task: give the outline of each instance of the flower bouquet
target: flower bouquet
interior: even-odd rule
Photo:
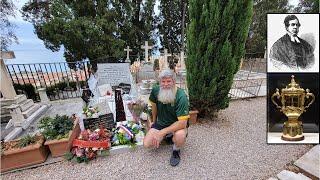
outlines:
[[[73,148],[72,148],[70,153],[66,154],[66,159],[70,161],[75,162],[81,163],[82,162],[86,162],[86,163],[95,158],[98,156],[104,156],[108,155],[108,149],[109,149],[111,145],[110,141],[111,133],[101,125],[100,128],[95,130],[96,131],[86,130],[82,131],[78,137],[78,138],[73,141]]]
[[[140,116],[143,111],[147,108],[147,104],[145,103],[140,99],[136,101],[132,101],[127,104],[129,110],[133,117],[133,121],[135,122],[139,122]]]
[[[89,107],[87,106],[83,108],[83,113],[86,117],[87,118],[97,117],[99,112],[99,108],[97,107]]]
[[[113,132],[112,141],[112,145],[114,146],[121,145],[125,145],[127,144],[131,146],[135,146],[137,142],[142,142],[145,135],[144,129],[142,125],[138,123],[132,122],[134,121],[129,121],[127,124],[123,125],[123,124],[118,126]]]

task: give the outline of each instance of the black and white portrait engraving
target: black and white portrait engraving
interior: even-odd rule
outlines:
[[[319,18],[318,14],[268,14],[268,72],[318,72],[319,61],[318,56],[318,50],[317,50],[319,42],[319,23],[318,25]],[[279,21],[282,22],[279,29]],[[284,30],[280,30],[281,27]],[[299,30],[304,30],[302,32]],[[303,25],[305,28],[303,29]],[[279,39],[279,35],[281,36]],[[270,22],[275,21],[277,22]]]

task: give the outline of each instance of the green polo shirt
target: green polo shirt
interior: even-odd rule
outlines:
[[[155,86],[154,86],[150,95],[149,99],[151,102],[156,104],[157,108],[157,124],[158,124],[163,127],[167,127],[179,120],[188,120],[189,118],[189,102],[185,93],[183,89],[178,88],[177,90],[175,102],[171,104],[163,104],[162,102],[158,101],[158,97],[157,99],[159,93],[160,87],[159,85]]]

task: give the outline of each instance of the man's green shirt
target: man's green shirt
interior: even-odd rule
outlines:
[[[176,94],[175,102],[171,104],[163,104],[162,102],[158,101],[158,95],[160,90],[160,86],[156,85],[158,86],[153,87],[152,91],[150,95],[149,99],[151,102],[156,104],[157,108],[157,124],[158,124],[163,127],[167,127],[179,120],[188,120],[189,118],[189,103],[186,95],[183,89],[178,88]]]

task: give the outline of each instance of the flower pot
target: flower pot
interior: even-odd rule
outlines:
[[[189,111],[190,120],[189,118],[190,125],[191,124],[195,124],[197,121],[197,114],[200,112],[196,110],[194,111]]]
[[[49,151],[47,147],[43,145],[44,141],[44,138],[41,138],[40,141],[35,144],[30,145],[19,149],[13,149],[4,151],[1,155],[1,172],[9,171],[10,170],[19,168],[36,164],[42,163],[46,160],[49,153]]]
[[[69,152],[72,146],[72,143],[73,141],[77,136],[80,132],[80,129],[78,123],[73,129],[73,130],[69,132],[69,136],[68,138],[64,138],[59,140],[46,140],[45,144],[43,145],[47,145],[49,148],[52,155],[52,157],[58,157],[62,156],[66,153]]]

